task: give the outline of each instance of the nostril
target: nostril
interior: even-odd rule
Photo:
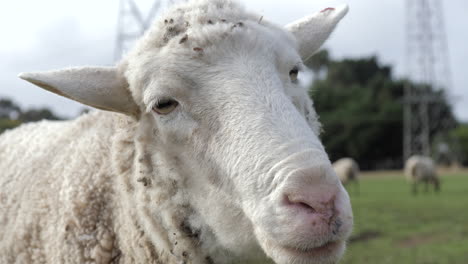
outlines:
[[[316,210],[314,208],[307,204],[303,202],[299,202],[298,205],[299,206],[308,211],[311,213],[316,213]]]
[[[311,206],[311,205],[304,201],[303,200],[291,198],[291,196],[287,195],[285,195],[285,201],[286,205],[291,206],[297,207],[301,209],[310,213],[316,213],[316,212],[315,208]]]

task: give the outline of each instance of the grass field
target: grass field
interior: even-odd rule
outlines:
[[[431,191],[425,194],[422,190],[415,196],[410,193],[410,187],[400,172],[388,172],[388,173],[368,174],[362,177],[360,185],[360,193],[355,192],[354,186],[349,186],[355,221],[355,227],[345,256],[341,263],[348,264],[376,263],[381,264],[387,263],[396,264],[404,263],[417,264],[468,264],[468,172],[450,173],[442,173],[441,193],[435,194]]]

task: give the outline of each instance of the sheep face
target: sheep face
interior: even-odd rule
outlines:
[[[264,257],[263,252],[277,263],[336,263],[343,253],[353,222],[349,197],[333,170],[327,155],[318,137],[320,125],[301,79],[305,71],[302,61],[308,58],[320,45],[346,11],[329,9],[309,18],[290,25],[284,30],[245,12],[236,5],[226,1],[199,1],[199,6],[190,4],[181,7],[157,23],[138,44],[136,48],[117,69],[78,69],[82,78],[69,86],[86,84],[86,92],[74,93],[77,89],[59,90],[61,94],[99,108],[136,116],[145,138],[149,138],[146,148],[152,150],[152,159],[181,175],[179,187],[184,189],[180,197],[193,209],[193,217],[189,217],[190,225],[200,230],[202,238],[212,234],[213,242],[207,246],[212,251],[229,251],[229,255],[252,260]],[[22,76],[46,89],[57,92],[57,86],[63,87],[63,77],[57,78],[58,72],[48,74]],[[73,70],[67,70],[67,80],[72,79]],[[216,259],[216,263],[223,263],[227,258]],[[220,9],[209,16],[211,9]],[[166,176],[155,173],[154,178]],[[324,30],[315,30],[314,25]]]
[[[352,216],[348,196],[334,172],[318,136],[320,126],[305,87],[301,82],[305,70],[293,37],[282,29],[260,24],[256,21],[218,21],[213,17],[211,26],[200,32],[189,30],[179,37],[169,41],[163,49],[147,49],[154,35],[148,36],[127,59],[126,76],[133,94],[144,114],[143,120],[151,125],[154,136],[154,148],[164,150],[165,160],[177,155],[179,174],[185,174],[185,188],[190,205],[215,235],[220,247],[248,258],[257,258],[260,246],[267,255],[278,263],[335,263],[344,252],[344,242],[351,230]]]

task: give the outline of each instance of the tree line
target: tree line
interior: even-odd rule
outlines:
[[[21,109],[21,107],[13,101],[9,99],[5,98],[0,98],[0,133],[1,133],[8,129],[11,129],[18,126],[23,123],[32,122],[41,120],[45,119],[52,120],[60,120],[64,119],[57,115],[51,110],[47,108],[27,109]]]
[[[440,99],[429,104],[429,119],[432,124],[445,124],[441,126],[435,125],[430,126],[430,136],[433,144],[432,151],[434,158],[439,162],[451,163],[455,161],[467,164],[468,148],[468,126],[458,122],[453,113],[452,108],[443,91],[427,85],[412,83],[408,80],[396,79],[392,74],[391,66],[381,64],[375,56],[363,58],[334,60],[330,58],[327,50],[323,50],[306,62],[317,77],[310,88],[310,94],[323,126],[322,141],[332,161],[344,157],[353,157],[363,169],[384,169],[401,168],[403,164],[403,124],[404,86],[409,84],[416,89],[424,90],[428,94]],[[448,153],[441,153],[441,144],[445,145]]]

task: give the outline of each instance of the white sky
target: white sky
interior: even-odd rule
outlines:
[[[40,89],[17,78],[18,72],[55,69],[65,67],[83,65],[112,65],[117,28],[118,0],[83,0],[77,1],[49,0],[16,0],[3,2],[0,11],[0,97],[9,97],[24,107],[35,107],[46,106],[63,116],[73,117],[82,109],[82,105]],[[393,65],[397,76],[404,74],[404,30],[405,0],[293,0],[283,1],[261,0],[241,0],[250,9],[279,24],[284,24],[329,6],[333,6],[343,3],[348,3],[351,10],[325,45],[335,58],[377,55],[382,63]],[[452,94],[457,98],[454,102],[456,116],[463,121],[468,121],[468,34],[468,1],[463,0],[444,1],[444,14],[449,46],[449,58],[453,81]],[[142,8],[151,6],[152,0],[136,0]]]

